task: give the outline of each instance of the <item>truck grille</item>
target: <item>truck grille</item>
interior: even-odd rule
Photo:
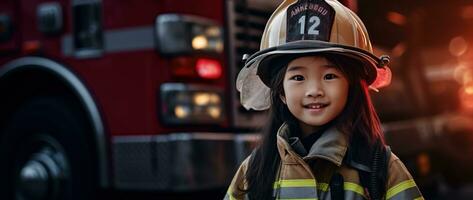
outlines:
[[[233,91],[233,123],[238,127],[243,127],[254,128],[263,124],[266,119],[266,112],[260,112],[248,111],[242,107],[239,101],[239,94],[235,87],[235,81],[239,71],[243,67],[244,63],[242,60],[243,54],[252,54],[258,51],[261,39],[266,23],[275,7],[273,6],[259,6],[254,3],[243,0],[231,0],[227,2],[228,37],[229,55],[229,65],[232,76],[231,82]]]
[[[234,22],[236,29],[233,34],[236,39],[235,47],[237,51],[237,55],[240,56],[246,53],[250,53],[251,54],[257,52],[259,49],[259,45],[265,26],[267,19],[269,19],[271,13],[256,9],[250,8],[243,4],[241,4],[234,7],[235,13],[237,17]]]

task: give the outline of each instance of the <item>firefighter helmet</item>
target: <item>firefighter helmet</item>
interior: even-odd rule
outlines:
[[[358,60],[363,68],[363,77],[371,89],[376,89],[390,84],[391,72],[387,66],[390,57],[384,55],[380,57],[374,56],[368,33],[363,23],[356,14],[336,0],[284,0],[273,13],[267,23],[262,37],[259,51],[245,59],[245,65],[238,75],[236,85],[240,95],[242,105],[247,109],[264,110],[270,108],[270,92],[268,86],[276,67],[269,62],[282,57],[319,53],[333,54]]]

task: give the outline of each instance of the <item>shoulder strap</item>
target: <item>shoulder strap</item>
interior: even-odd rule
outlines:
[[[334,173],[330,181],[330,189],[331,199],[334,200],[343,200],[345,199],[344,194],[344,180],[342,175],[338,173]]]
[[[372,200],[382,200],[386,193],[386,189],[388,170],[388,166],[391,154],[390,146],[377,146],[373,152],[371,164],[371,172],[366,172],[358,170],[360,178],[360,181],[364,188],[366,188],[368,192],[368,198]]]
[[[375,144],[372,148],[368,148],[367,149],[368,145],[361,143],[355,143],[363,140],[359,140],[352,143],[344,159],[344,162],[349,165],[356,169],[359,175],[361,185],[365,190],[368,199],[373,200],[378,200],[383,199],[386,193],[387,181],[388,170],[388,166],[391,154],[390,146],[384,146],[379,142]],[[332,197],[336,191],[343,191],[343,183],[340,190],[332,190]]]

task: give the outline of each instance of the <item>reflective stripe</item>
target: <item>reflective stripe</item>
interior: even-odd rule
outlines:
[[[234,199],[231,195],[227,193],[224,198],[224,200],[234,200]]]
[[[318,194],[319,199],[331,199],[331,195],[329,189],[329,184],[327,183],[317,183],[317,186],[316,186]]]
[[[327,192],[329,189],[329,184],[327,183],[318,183],[316,187],[317,187],[317,190],[322,190],[320,191]]]
[[[287,180],[280,180],[275,182],[274,184],[274,188],[278,188],[278,184],[279,186],[280,187],[315,187],[316,185],[316,181],[313,179],[289,179]]]
[[[365,196],[353,191],[349,190],[345,190],[345,199],[356,200],[362,200],[366,199]]]
[[[317,191],[316,191],[315,187],[282,187],[281,189],[280,187],[279,196],[278,194],[279,199],[316,199],[317,195]]]
[[[404,197],[416,197],[421,196],[420,193],[417,188],[415,183],[414,180],[410,179],[411,180],[404,181],[394,186],[387,190],[386,199],[389,199],[399,194]],[[420,194],[416,196],[406,196],[404,195],[408,195],[403,193],[408,192],[407,190],[411,188],[413,188]]]
[[[330,189],[329,183],[318,183],[313,179],[291,179],[289,180],[279,180],[274,183],[274,190],[277,195],[278,199],[318,199],[317,196],[321,199],[331,199]],[[366,198],[363,187],[355,183],[349,182],[344,182],[345,199],[349,199],[362,200]]]
[[[277,181],[274,183],[274,187],[275,193],[279,200],[280,199],[308,199],[317,200],[317,194],[316,187],[318,186],[315,180],[313,179],[289,179],[287,180],[281,180]]]
[[[225,196],[224,200],[235,200],[235,198],[231,195],[232,191],[231,193],[231,188],[228,188],[227,192]]]
[[[362,196],[365,196],[363,187],[357,184],[350,182],[344,182],[344,190],[347,191],[351,191],[356,193]]]
[[[396,200],[413,199],[423,199],[423,198],[418,188],[416,187],[411,187],[407,189],[400,192],[395,195],[388,198],[386,199],[392,200]]]

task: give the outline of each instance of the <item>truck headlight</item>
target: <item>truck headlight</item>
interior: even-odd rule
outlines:
[[[156,19],[156,30],[157,48],[160,53],[165,54],[176,54],[189,53],[195,51],[202,51],[216,53],[221,53],[223,50],[223,40],[222,27],[212,20],[190,15],[166,14],[161,14]]]
[[[160,93],[161,97],[161,116],[165,124],[216,124],[221,123],[224,119],[225,113],[224,108],[223,93],[221,89],[202,86],[191,85],[179,83],[166,83],[161,85]]]

